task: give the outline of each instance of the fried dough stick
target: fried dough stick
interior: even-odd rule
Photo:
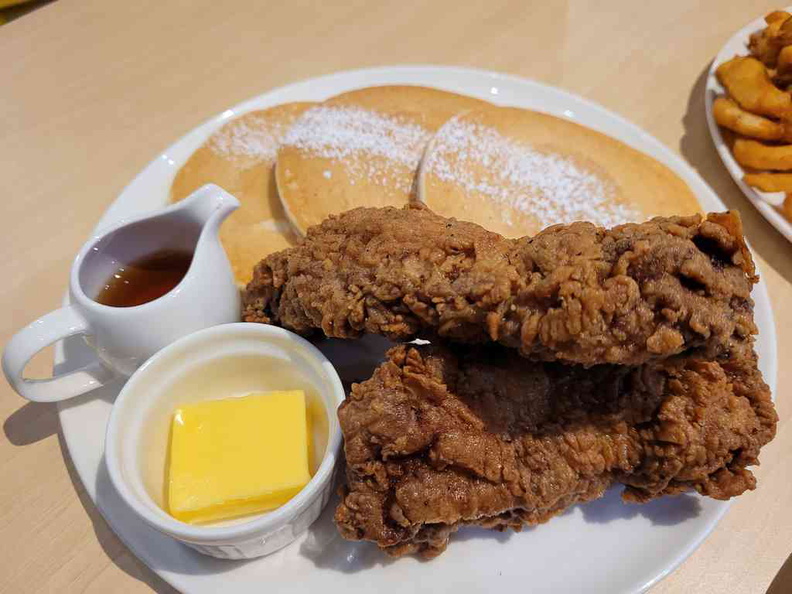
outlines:
[[[713,104],[713,116],[718,124],[742,135],[767,141],[790,140],[792,136],[787,130],[785,124],[781,122],[776,122],[764,117],[754,114],[742,109],[737,103],[727,97],[718,97]]]
[[[392,556],[415,553],[431,558],[444,551],[450,534],[468,524],[503,530],[545,522],[571,505],[599,498],[611,484],[624,484],[623,499],[641,503],[660,496],[692,490],[717,499],[728,499],[755,487],[755,479],[746,467],[756,463],[760,448],[774,437],[777,417],[750,345],[742,342],[717,361],[709,361],[694,353],[638,367],[601,366],[588,369],[554,363],[530,363],[502,347],[441,349],[405,346],[395,347],[370,380],[356,385],[338,411],[345,442],[347,485],[334,517],[341,534],[347,539],[372,541]]]
[[[755,114],[772,116],[781,118],[789,116],[792,111],[792,95],[777,88],[773,83],[764,65],[758,60],[752,57],[736,57],[718,66],[716,75],[731,97],[744,109]]]
[[[753,174],[745,174],[743,178],[745,183],[762,191],[767,192],[792,192],[792,173],[757,173]]]
[[[733,150],[733,154],[738,163],[746,167],[757,169],[762,169],[782,171],[787,171],[792,170],[792,145],[787,145],[777,146],[767,145],[757,141],[748,139],[738,139],[734,141]]]
[[[542,360],[560,360],[588,365],[603,363],[638,364],[705,344],[715,353],[734,335],[745,337],[755,332],[750,291],[756,279],[750,254],[745,247],[739,217],[733,213],[655,219],[646,223],[624,225],[607,230],[586,222],[552,226],[533,237],[510,240],[474,224],[441,217],[422,207],[413,206],[400,210],[392,208],[359,208],[329,219],[310,230],[299,246],[270,255],[258,264],[244,295],[244,319],[249,322],[274,323],[304,335],[320,328],[329,337],[354,338],[368,332],[401,339],[434,334],[458,342],[477,343],[495,341],[518,350],[524,356]]]
[[[790,14],[784,11],[774,11],[765,16],[766,27],[760,31],[753,33],[750,37],[749,46],[750,52],[770,68],[775,67],[780,53],[784,47],[792,42],[792,22],[790,18]]]

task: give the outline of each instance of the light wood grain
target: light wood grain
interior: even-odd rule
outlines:
[[[160,150],[204,119],[245,98],[292,81],[349,68],[400,63],[425,63],[474,66],[533,78],[585,96],[631,119],[687,159],[731,208],[740,208],[774,304],[779,340],[779,437],[763,451],[758,490],[739,498],[710,538],[674,573],[656,587],[655,592],[765,592],[792,551],[792,490],[785,456],[792,454],[792,434],[785,428],[792,416],[790,399],[792,339],[786,329],[792,325],[792,247],[757,214],[730,179],[710,144],[703,115],[703,75],[723,42],[747,22],[775,7],[772,3],[672,0],[651,3],[606,1],[532,3],[509,1],[270,2],[62,0],[0,28],[0,225],[0,311],[0,342],[4,343],[17,328],[58,305],[66,283],[70,260],[106,207],[133,176]],[[134,559],[107,527],[79,483],[59,435],[54,406],[26,404],[4,382],[0,387],[0,417],[4,418],[0,446],[0,536],[7,550],[0,558],[0,592],[121,592],[170,591],[160,579]],[[789,567],[773,583],[773,592],[792,592]],[[47,374],[48,361],[37,360],[36,372]]]

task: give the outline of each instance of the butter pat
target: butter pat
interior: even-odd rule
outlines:
[[[180,407],[174,414],[171,434],[168,485],[168,503],[170,515],[182,521],[192,523],[202,523],[232,518],[277,508],[288,501],[310,481],[308,454],[309,441],[305,393],[300,390],[250,394],[244,397],[201,402]]]

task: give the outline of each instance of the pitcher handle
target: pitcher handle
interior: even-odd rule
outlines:
[[[90,334],[90,326],[74,307],[67,306],[44,315],[13,336],[4,349],[2,360],[2,368],[7,380],[18,394],[29,400],[37,402],[56,402],[77,396],[104,385],[117,376],[116,372],[97,361],[71,372],[46,379],[28,379],[23,376],[24,369],[33,356],[44,348],[62,339],[72,336]]]

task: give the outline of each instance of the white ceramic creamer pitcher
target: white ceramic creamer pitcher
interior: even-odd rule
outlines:
[[[217,186],[210,184],[202,187],[187,198],[156,213],[125,221],[96,236],[82,247],[71,268],[69,292],[70,304],[38,319],[13,336],[3,352],[2,366],[9,383],[22,397],[39,402],[53,402],[73,397],[103,385],[118,376],[128,376],[153,354],[180,337],[206,327],[240,320],[240,297],[231,268],[218,236],[219,227],[225,218],[240,205],[235,198]],[[183,278],[174,288],[160,297],[133,307],[118,307],[101,304],[95,300],[109,278],[122,266],[163,250],[170,250],[192,254],[192,260]],[[81,334],[98,355],[97,361],[71,373],[41,380],[23,378],[24,367],[37,352],[61,339]]]

